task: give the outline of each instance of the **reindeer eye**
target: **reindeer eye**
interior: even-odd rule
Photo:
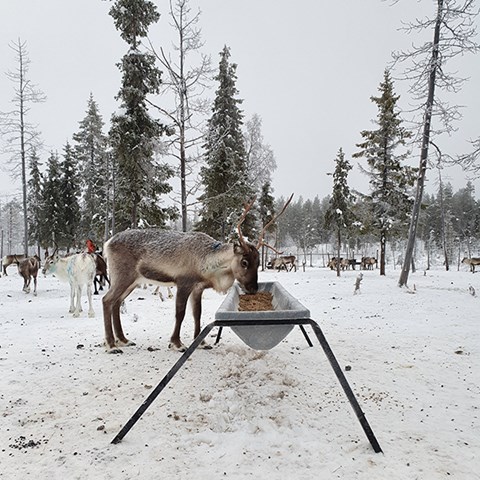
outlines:
[[[247,267],[248,269],[249,264],[247,260],[246,259],[242,259],[241,262],[241,266],[246,269]]]

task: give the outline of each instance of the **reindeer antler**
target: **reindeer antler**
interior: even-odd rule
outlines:
[[[263,245],[273,250],[278,254],[280,254],[284,252],[280,252],[273,247],[265,243],[263,240],[264,235],[268,227],[281,216],[291,201],[293,197],[293,192],[279,213],[273,217],[272,218],[263,228],[258,241],[257,248],[258,249]]]
[[[242,223],[243,223],[248,212],[250,210],[254,203],[256,199],[255,195],[251,201],[244,204],[244,210],[237,224],[237,229],[239,237],[240,244],[243,246],[246,246],[246,242],[241,231],[240,227]]]

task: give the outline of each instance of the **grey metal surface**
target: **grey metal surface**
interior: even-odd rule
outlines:
[[[242,326],[232,326],[231,328],[247,345],[256,350],[268,350],[274,347],[288,335],[293,328],[293,325],[255,325],[256,320],[271,320],[273,324],[275,320],[309,318],[311,312],[303,306],[300,302],[287,292],[279,282],[265,282],[259,284],[259,291],[264,291],[269,292],[273,295],[272,302],[274,310],[270,311],[238,311],[239,300],[239,296],[244,293],[237,283],[234,284],[219,308],[215,314],[215,320],[247,320],[252,322],[252,325]]]

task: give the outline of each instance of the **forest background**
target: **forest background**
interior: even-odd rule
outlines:
[[[245,199],[257,196],[256,215],[246,227],[248,236],[255,236],[285,201],[282,197],[274,199],[271,183],[276,169],[275,152],[263,138],[261,117],[257,115],[245,120],[237,87],[237,69],[227,45],[221,50],[218,68],[202,50],[200,14],[186,1],[174,1],[162,14],[169,15],[177,40],[175,46],[169,50],[149,42],[148,31],[158,22],[159,14],[153,3],[133,0],[112,2],[110,14],[121,37],[126,43],[126,53],[118,62],[122,83],[116,97],[119,107],[106,125],[92,93],[86,102],[86,112],[71,140],[58,150],[43,151],[39,129],[28,121],[30,110],[46,99],[30,78],[28,46],[20,39],[11,43],[16,62],[8,74],[12,82],[13,111],[5,111],[2,104],[2,144],[11,157],[7,167],[15,177],[22,177],[23,197],[7,197],[1,200],[2,253],[39,252],[55,243],[66,251],[82,249],[87,237],[99,245],[116,231],[132,227],[159,226],[183,230],[200,229],[221,240],[231,239]],[[372,86],[372,101],[377,109],[377,118],[371,120],[376,129],[359,131],[364,141],[354,146],[367,184],[363,192],[349,187],[348,172],[352,167],[340,146],[336,157],[331,159],[332,194],[311,199],[303,198],[298,183],[291,187],[297,195],[270,235],[270,243],[283,251],[302,253],[304,261],[314,253],[334,254],[340,248],[348,256],[376,254],[382,235],[386,234],[392,252],[401,252],[407,237],[417,172],[413,166],[418,150],[418,125],[400,108],[390,67],[386,65],[383,82]],[[477,146],[473,141],[471,154],[455,156],[434,148],[430,158],[430,175],[436,180],[437,191],[423,195],[417,238],[426,246],[442,253],[447,263],[477,254],[480,234],[480,208],[472,181],[456,191],[441,177],[446,165],[461,164],[475,174]],[[387,156],[378,155],[378,135],[392,119]],[[436,126],[436,134],[451,134],[456,114],[440,109],[437,115],[448,121],[445,129]],[[385,166],[395,173],[385,183]],[[393,253],[394,264],[401,262],[401,253]],[[137,19],[134,30],[128,16]],[[460,2],[465,10],[473,2]],[[207,97],[213,90],[215,97],[212,102]],[[140,5],[144,15],[137,15]]]

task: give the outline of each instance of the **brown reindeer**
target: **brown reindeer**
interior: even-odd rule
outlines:
[[[93,282],[94,286],[94,290],[93,294],[98,296],[99,290],[103,290],[103,285],[104,287],[107,282],[110,286],[110,281],[108,277],[107,271],[107,267],[104,257],[99,253],[91,253],[95,261],[96,265],[96,271],[95,276]]]
[[[26,255],[24,254],[13,254],[11,255],[5,255],[2,259],[2,266],[3,272],[5,276],[9,276],[7,274],[6,268],[11,265],[14,264],[18,266],[19,262],[22,260],[26,259]]]
[[[138,284],[149,283],[168,285],[176,285],[175,326],[170,339],[169,347],[183,352],[187,349],[179,337],[186,310],[187,300],[191,298],[194,321],[194,337],[200,333],[200,323],[202,307],[201,302],[203,291],[208,288],[212,288],[218,292],[225,293],[236,280],[247,293],[255,293],[258,289],[259,246],[263,244],[263,235],[270,223],[282,213],[292,198],[291,196],[281,212],[264,227],[256,246],[244,239],[240,227],[253,204],[255,199],[246,205],[237,225],[239,243],[222,243],[201,232],[187,233],[154,229],[140,230],[128,230],[117,234],[105,243],[104,251],[110,274],[111,285],[109,290],[102,299],[103,307],[106,349],[110,353],[122,353],[120,346],[135,345],[125,337],[121,326],[120,307],[125,298],[133,291]],[[203,348],[211,348],[204,341]]]
[[[40,258],[36,255],[32,256],[22,260],[17,264],[19,274],[23,277],[24,281],[24,285],[22,290],[26,293],[30,293],[30,286],[32,277],[34,281],[34,286],[33,295],[36,296],[37,294],[37,279],[38,271],[40,267]]]
[[[462,259],[462,263],[463,263],[470,266],[470,271],[473,273],[475,273],[475,268],[476,266],[480,266],[480,258],[476,257],[468,258],[466,257]]]
[[[297,272],[296,257],[292,255],[289,256],[281,256],[276,258],[272,260],[272,268],[276,269],[279,271],[283,268],[285,268],[285,271],[292,271],[293,268]],[[290,265],[290,269],[288,269],[289,264]]]

